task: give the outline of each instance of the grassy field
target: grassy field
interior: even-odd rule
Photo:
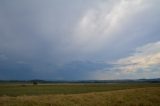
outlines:
[[[68,84],[48,85],[28,85],[24,86],[20,85],[0,85],[0,106],[160,106],[160,84],[149,84],[145,83],[147,84]]]
[[[29,95],[37,95],[54,94],[73,94],[82,93],[95,92],[99,92],[110,91],[117,90],[130,89],[137,88],[154,87],[160,87],[160,84],[152,84],[148,83],[144,84],[138,83],[140,84],[129,84],[125,83],[127,84],[62,84],[44,85],[23,85],[19,84],[15,85],[14,84],[0,85],[0,96],[6,95],[11,96]]]

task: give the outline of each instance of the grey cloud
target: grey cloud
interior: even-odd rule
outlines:
[[[91,80],[91,79],[93,80],[91,76],[89,75],[92,75],[95,71],[108,67],[109,69],[112,65],[104,63],[105,62],[101,62],[85,61],[73,61],[70,63],[66,64],[60,68],[58,70],[56,74],[57,75],[59,76],[59,79],[74,80],[72,79],[77,80]]]
[[[160,66],[159,68],[160,60],[160,42],[154,42],[145,45],[141,47],[138,47],[132,55],[125,58],[122,58],[114,62],[114,66],[108,69],[111,71],[106,70],[109,68],[105,68],[96,72],[94,77],[100,79],[115,79],[115,78],[119,79],[123,79],[123,78],[127,79],[142,78],[150,78],[159,77],[160,75],[160,70],[159,72]]]
[[[7,60],[9,58],[5,55],[3,54],[0,54],[0,61]]]
[[[1,0],[0,3],[0,64],[0,78],[12,79],[18,77],[21,79],[23,75],[27,74],[29,78],[45,78],[43,79],[62,78],[66,79],[73,78],[73,79],[86,77],[96,70],[101,70],[103,66],[100,64],[88,64],[85,61],[82,66],[76,62],[80,60],[84,61],[88,60],[94,63],[94,61],[104,61],[110,62],[126,56],[133,52],[134,49],[150,42],[157,42],[160,38],[159,33],[160,22],[159,1],[139,0],[130,1],[128,0],[122,0],[118,1],[114,0],[108,0],[106,1],[102,0],[98,1],[82,0],[77,1],[73,0],[68,1],[64,0],[49,0],[45,1],[41,0],[16,0],[12,1],[6,0]],[[78,70],[76,74],[74,70]],[[71,66],[74,65],[75,69]]]

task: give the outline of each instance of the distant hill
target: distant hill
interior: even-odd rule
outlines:
[[[153,79],[130,79],[116,80],[56,80],[52,81],[46,80],[41,80],[37,79],[31,80],[0,80],[0,83],[31,83],[35,82],[40,83],[145,83],[143,82],[150,83],[160,83],[160,78],[155,78]]]

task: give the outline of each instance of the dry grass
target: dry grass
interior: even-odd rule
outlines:
[[[65,94],[50,95],[32,96],[20,96],[14,97],[4,96],[0,97],[0,106],[160,106],[160,87],[149,87],[147,88],[141,88],[122,90],[113,91],[103,92],[92,93],[74,94],[69,94],[63,95]]]
[[[138,88],[155,87],[160,87],[160,83],[124,83],[125,84],[121,83],[117,84],[62,84],[44,85],[35,85],[37,86],[29,85],[23,85],[17,84],[19,85],[13,84],[0,84],[0,96],[6,95],[9,96],[21,96],[26,95],[31,96],[36,95],[40,95],[57,94],[76,94],[96,92],[114,91],[115,90],[133,89]]]

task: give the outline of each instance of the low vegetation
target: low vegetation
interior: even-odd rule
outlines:
[[[45,85],[47,84],[40,85],[40,84],[35,86],[31,84],[32,85],[26,84],[27,85],[17,84],[6,84],[8,85],[2,84],[0,86],[0,96],[8,95],[9,96],[13,96],[30,95],[38,95],[55,94],[76,94],[81,93],[98,92],[110,91],[117,90],[130,89],[137,88],[154,87],[160,86],[160,84],[159,83],[155,83],[149,84],[151,83],[137,83],[133,84],[127,83],[125,84],[59,84]]]
[[[30,85],[24,85],[26,86],[18,85],[1,85],[0,88],[0,106],[160,106],[160,84],[71,84],[73,85],[67,84],[60,84],[58,85],[36,85],[38,86]]]

